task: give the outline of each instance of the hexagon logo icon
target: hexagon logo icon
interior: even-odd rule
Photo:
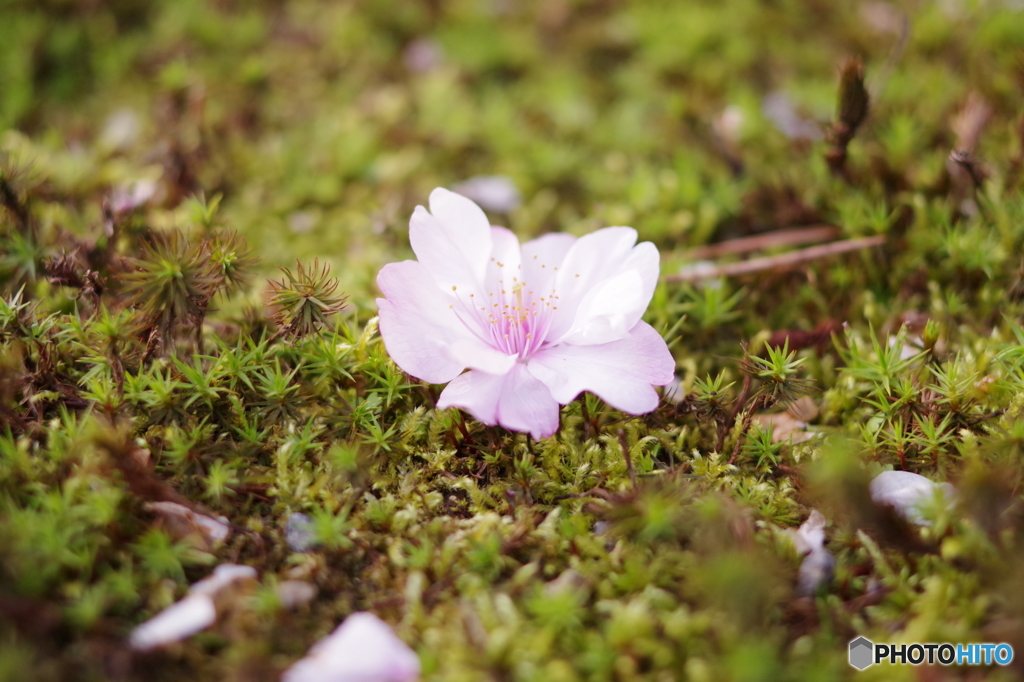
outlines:
[[[859,670],[863,670],[873,664],[873,643],[862,635],[849,643],[849,664]]]

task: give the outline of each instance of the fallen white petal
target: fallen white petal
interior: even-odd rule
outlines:
[[[802,562],[798,572],[797,595],[803,597],[812,597],[822,585],[830,584],[834,576],[835,559],[832,554],[821,546],[808,553]]]
[[[208,547],[214,547],[226,540],[230,533],[230,528],[227,518],[222,516],[216,518],[198,513],[178,503],[162,501],[146,503],[144,508],[157,514],[168,532],[176,539],[183,539],[194,534],[200,535]]]
[[[673,404],[677,404],[682,401],[686,394],[681,381],[678,376],[674,376],[672,381],[663,388],[662,393],[664,398]]]
[[[216,567],[212,575],[192,585],[186,597],[165,609],[151,619],[136,627],[130,635],[129,642],[134,649],[145,650],[180,641],[212,625],[216,620],[217,614],[213,598],[226,587],[240,580],[257,578],[257,571],[249,566],[230,564],[223,564]]]
[[[937,495],[941,495],[947,505],[952,503],[956,495],[955,489],[948,483],[936,483],[925,477],[911,472],[901,471],[885,471],[874,478],[869,485],[870,498],[877,504],[890,505],[907,520],[920,525],[930,525],[929,521],[923,518],[920,510],[935,500]]]
[[[100,144],[111,149],[120,149],[128,147],[137,140],[141,127],[138,115],[132,109],[122,108],[110,115],[105,122],[100,138]]]
[[[158,186],[154,180],[148,179],[140,179],[129,184],[118,187],[113,191],[111,204],[115,214],[131,210],[149,201],[156,193]]]
[[[516,209],[521,203],[521,196],[519,190],[511,179],[505,176],[475,176],[452,187],[453,191],[472,200],[484,209],[492,211],[506,213]]]
[[[231,564],[221,564],[216,567],[212,575],[192,585],[189,590],[189,594],[200,594],[212,597],[231,584],[240,580],[251,579],[255,580],[257,576],[256,570],[250,566]]]
[[[826,519],[818,510],[812,510],[808,519],[795,531],[791,531],[794,544],[798,552],[805,556],[798,571],[797,596],[806,597],[813,596],[822,584],[831,582],[836,559],[824,548]]]
[[[803,118],[786,94],[778,91],[769,94],[762,100],[762,112],[783,134],[792,139],[798,139],[817,140],[823,137],[820,127],[812,121]]]
[[[163,610],[153,618],[136,627],[130,635],[129,642],[135,650],[146,650],[180,641],[212,625],[216,619],[216,612],[212,599],[208,596],[201,594],[192,594]]]
[[[812,511],[809,517],[793,534],[793,541],[799,554],[804,555],[812,552],[823,547],[825,538],[825,534],[824,530],[826,523],[825,517],[817,509]]]
[[[306,656],[286,670],[280,682],[410,682],[419,678],[420,663],[416,653],[397,637],[387,624],[371,613],[359,612],[352,614],[329,635],[314,645]]]

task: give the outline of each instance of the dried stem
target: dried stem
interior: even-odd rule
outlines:
[[[692,249],[686,253],[687,257],[697,260],[715,258],[727,255],[742,254],[774,247],[791,246],[828,241],[841,235],[840,227],[824,225],[816,225],[792,229],[774,231],[749,237],[734,239]]]
[[[709,270],[688,272],[665,276],[666,282],[691,282],[712,278],[744,275],[769,270],[778,270],[789,269],[807,262],[843,253],[882,245],[885,241],[885,236],[878,236],[852,239],[811,247],[782,254],[752,259],[736,263],[723,264]]]

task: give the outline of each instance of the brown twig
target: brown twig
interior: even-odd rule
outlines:
[[[882,245],[885,241],[885,235],[876,236],[839,241],[776,255],[757,258],[735,263],[722,264],[705,270],[685,272],[664,277],[667,282],[692,282],[710,278],[738,276],[769,270],[780,270],[792,268],[807,262],[843,253]]]
[[[841,229],[834,226],[817,225],[806,227],[774,231],[767,233],[725,241],[709,245],[694,248],[687,252],[687,257],[697,260],[715,258],[727,255],[741,254],[776,247],[791,246],[828,241],[841,235]]]

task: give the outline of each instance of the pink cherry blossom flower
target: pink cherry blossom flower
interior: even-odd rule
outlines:
[[[675,363],[662,337],[642,319],[660,274],[657,248],[649,242],[636,244],[637,232],[629,227],[607,227],[578,239],[568,234],[549,234],[521,245],[511,230],[491,226],[483,211],[469,199],[439,187],[430,194],[430,212],[419,205],[410,220],[410,241],[418,260],[388,264],[376,279],[386,298],[378,299],[381,333],[387,350],[398,366],[416,378],[432,383],[448,383],[438,402],[438,408],[460,407],[482,422],[546,438],[558,429],[560,404],[568,404],[584,391],[590,391],[615,408],[634,415],[654,411],[659,399],[654,387],[672,382]]]

